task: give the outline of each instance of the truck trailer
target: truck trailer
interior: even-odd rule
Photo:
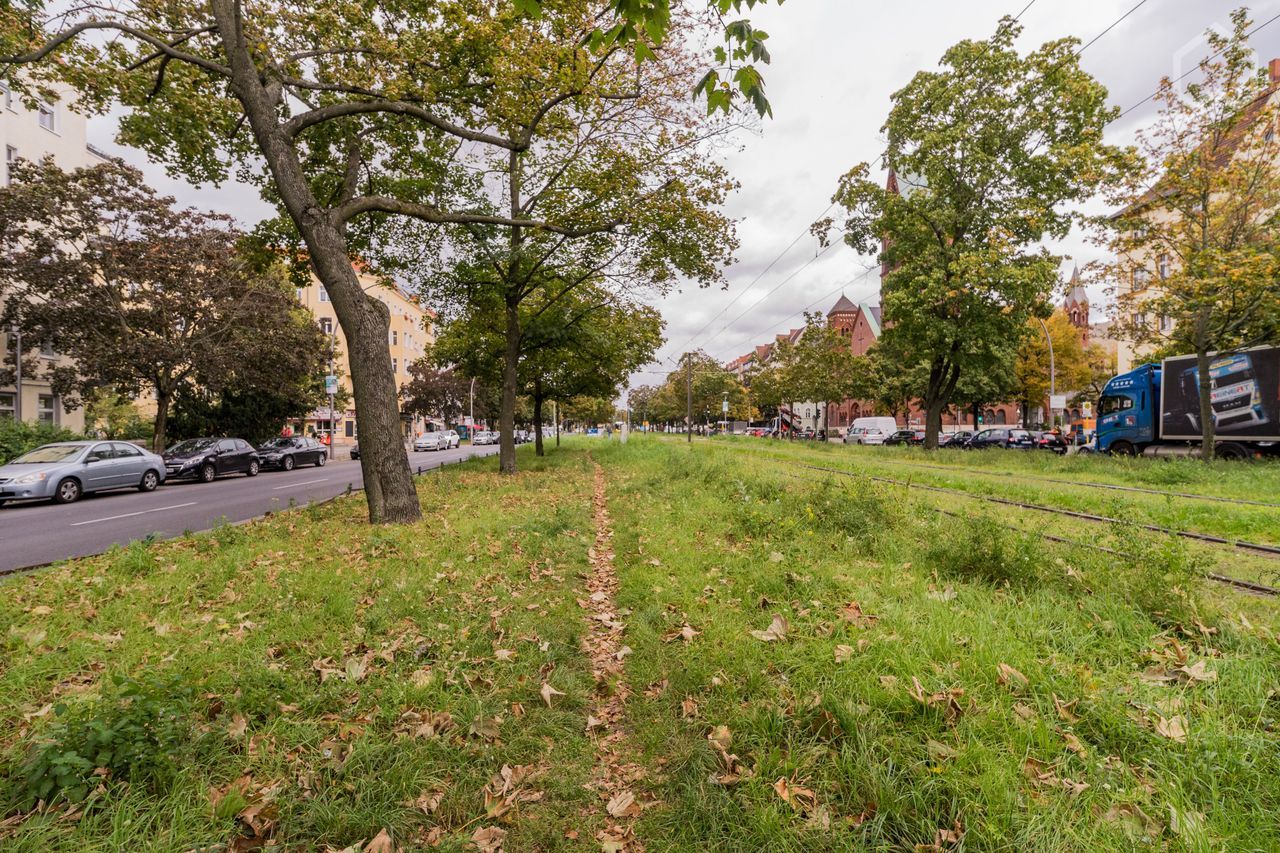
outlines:
[[[1159,364],[1147,364],[1111,379],[1104,387],[1098,408],[1097,451],[1123,455],[1200,455],[1201,426],[1199,371],[1194,354],[1167,358]],[[1214,420],[1216,454],[1222,458],[1239,459],[1280,454],[1280,347],[1259,347],[1235,352],[1210,355],[1210,412]]]

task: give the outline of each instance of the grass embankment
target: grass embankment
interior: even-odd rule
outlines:
[[[787,467],[745,455],[640,439],[626,446],[581,440],[504,482],[486,459],[423,480],[426,521],[411,528],[368,529],[358,498],[174,542],[130,549],[2,582],[0,623],[8,623],[0,684],[0,846],[21,850],[182,849],[263,840],[284,849],[343,848],[384,832],[397,846],[454,849],[599,849],[604,798],[590,789],[603,738],[588,716],[605,702],[594,689],[587,620],[609,603],[623,643],[617,689],[631,688],[623,717],[636,803],[613,799],[649,850],[1031,849],[1066,850],[1139,847],[1273,849],[1280,846],[1280,753],[1275,747],[1280,714],[1276,603],[1201,584],[1184,544],[1140,537],[1133,560],[1055,546],[1002,529],[980,509],[964,520],[919,511],[894,488]],[[604,468],[619,588],[612,603],[587,590],[593,564],[592,472],[585,447]],[[109,775],[70,772],[101,731],[117,732]],[[48,779],[87,803],[29,814],[32,789]]]

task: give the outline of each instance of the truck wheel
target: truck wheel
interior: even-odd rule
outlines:
[[[1241,461],[1249,458],[1249,453],[1245,447],[1239,444],[1230,442],[1221,444],[1215,446],[1215,455],[1219,458],[1224,460]]]
[[[1110,446],[1109,453],[1114,456],[1123,456],[1132,457],[1136,455],[1136,448],[1130,443],[1126,441],[1116,441]]]

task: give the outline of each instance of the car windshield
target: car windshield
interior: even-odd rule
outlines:
[[[75,458],[85,449],[84,445],[61,444],[43,446],[24,454],[13,460],[8,464],[29,464],[52,463],[69,461]]]
[[[216,443],[216,439],[192,439],[181,442],[170,448],[168,453],[178,455],[193,454],[213,447]]]
[[[286,448],[295,446],[295,439],[288,437],[280,437],[269,440],[262,445],[262,449],[281,448]]]

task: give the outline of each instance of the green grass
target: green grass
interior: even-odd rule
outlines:
[[[542,461],[521,453],[522,475],[503,480],[486,459],[421,478],[424,522],[403,528],[368,528],[360,496],[167,543],[142,544],[0,582],[0,848],[7,850],[166,850],[217,847],[262,831],[278,849],[341,849],[385,831],[406,849],[468,850],[477,828],[502,826],[509,850],[598,850],[599,803],[586,789],[595,754],[585,723],[594,685],[580,641],[586,629],[580,599],[592,541],[591,460],[605,467],[620,587],[616,611],[627,625],[628,732],[658,804],[641,815],[636,833],[649,850],[892,850],[939,842],[945,850],[1280,849],[1280,712],[1277,602],[1202,583],[1203,551],[1127,528],[1083,531],[1090,542],[1125,542],[1130,558],[1056,545],[1006,529],[1007,515],[973,504],[958,519],[927,511],[899,487],[808,471],[795,464],[846,450],[634,440],[624,447],[601,440],[574,440]],[[30,757],[64,769],[106,737],[112,775],[90,777],[86,803],[31,812]],[[963,457],[964,466],[1151,485],[1101,465],[997,454]],[[1274,466],[1212,478],[1187,469],[1179,490],[1275,494]],[[484,790],[504,765],[518,769],[504,800]],[[790,625],[780,640],[758,639],[777,614]],[[454,724],[431,734],[419,728],[446,712]],[[544,681],[564,693],[548,708],[538,693]],[[1179,678],[1179,663],[1213,681]],[[1141,506],[1115,494],[1117,512]]]

